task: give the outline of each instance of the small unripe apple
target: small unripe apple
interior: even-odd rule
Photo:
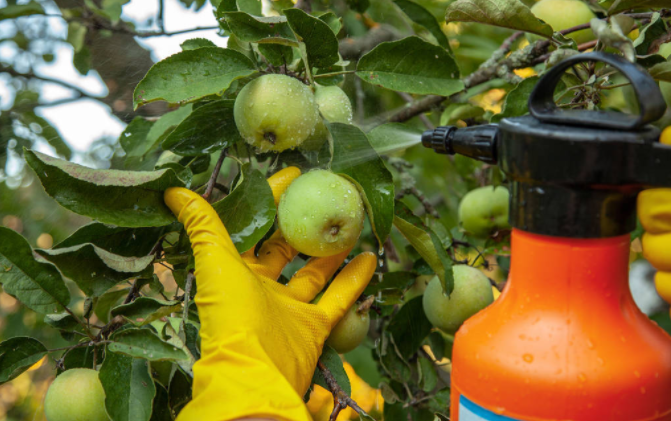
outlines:
[[[282,196],[278,208],[278,224],[283,236],[287,242],[298,251],[310,256],[331,256],[344,251],[354,246],[363,228],[364,216],[364,205],[356,186],[345,178],[325,170],[313,170],[295,179]]]
[[[45,416],[48,421],[110,421],[105,409],[105,393],[98,376],[98,372],[90,369],[77,368],[65,371],[56,378],[50,386],[47,392],[44,404]]]
[[[337,325],[334,327],[325,343],[339,353],[346,353],[354,349],[361,344],[367,335],[370,325],[370,319],[368,310],[361,313],[357,312],[358,305],[354,304],[347,312]]]
[[[464,196],[459,205],[458,212],[459,222],[465,230],[475,236],[482,237],[486,237],[499,229],[506,229],[510,227],[508,222],[509,206],[509,194],[507,188],[500,186],[496,187],[490,186],[486,186],[470,191]]]
[[[335,122],[348,124],[352,122],[353,116],[352,106],[348,96],[339,86],[318,86],[315,93],[315,100],[322,117],[329,122]],[[321,146],[327,139],[328,135],[328,131],[321,117],[316,126],[313,134],[309,136],[301,146],[302,149],[310,151],[315,150],[319,150]]]
[[[538,18],[544,21],[552,27],[554,31],[559,31],[583,24],[589,23],[591,19],[597,17],[586,4],[579,0],[542,0],[531,7],[531,12]],[[596,38],[591,29],[585,29],[565,35],[576,41],[577,44],[583,44]]]
[[[428,285],[423,296],[423,307],[428,320],[435,326],[448,333],[455,333],[464,321],[493,302],[494,298],[491,285],[489,279],[477,269],[467,265],[454,265],[453,269],[454,279],[454,288],[450,296],[445,295],[439,278],[435,277]]]
[[[314,96],[310,88],[295,78],[278,74],[270,74],[259,77],[250,82],[239,92],[234,105],[234,118],[238,129],[242,137],[250,144],[262,152],[274,151],[278,152],[299,146],[308,136],[312,134],[319,119],[319,115]]]

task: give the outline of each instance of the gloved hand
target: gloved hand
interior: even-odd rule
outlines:
[[[638,197],[638,217],[646,231],[642,237],[643,255],[658,271],[655,276],[655,286],[660,296],[666,301],[671,303],[671,188],[658,188],[642,191]],[[671,127],[667,127],[660,138],[661,143],[671,145]]]
[[[308,388],[325,340],[332,329],[360,295],[374,273],[378,258],[372,253],[361,253],[338,274],[317,305],[309,303],[324,286],[347,256],[348,251],[331,257],[313,258],[297,272],[286,286],[276,282],[283,269],[298,253],[286,243],[279,232],[275,232],[262,246],[257,257],[252,249],[240,256],[215,211],[201,196],[185,188],[170,188],[165,193],[165,202],[184,225],[190,238],[195,258],[198,291],[195,298],[201,322],[201,359],[194,364],[193,398],[179,414],[178,421],[221,421],[245,418],[265,418],[281,420],[306,421],[311,419],[302,398]],[[276,203],[291,182],[300,175],[300,170],[292,166],[268,178]]]

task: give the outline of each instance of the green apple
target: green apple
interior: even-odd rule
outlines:
[[[496,187],[490,186],[480,187],[467,193],[460,202],[458,212],[459,222],[465,230],[475,236],[482,237],[486,237],[499,229],[506,229],[510,227],[508,222],[509,206],[509,194],[507,188],[500,186]]]
[[[321,116],[329,122],[351,123],[353,118],[353,112],[351,103],[346,93],[339,86],[321,86],[317,85],[315,96],[315,100]],[[319,119],[313,134],[309,136],[301,146],[302,149],[308,151],[319,150],[328,136],[328,132],[322,119]]]
[[[282,196],[278,208],[278,224],[283,236],[288,243],[298,251],[311,256],[331,256],[344,251],[354,246],[363,228],[364,216],[364,205],[356,186],[345,178],[325,170],[313,170],[295,179]]]
[[[419,275],[415,280],[412,286],[410,286],[403,296],[403,301],[407,302],[416,297],[423,295],[428,284],[434,277],[436,275]]]
[[[326,341],[327,344],[340,354],[349,352],[361,344],[367,335],[370,325],[370,319],[368,310],[361,313],[357,312],[358,304],[351,307],[340,321],[332,330]]]
[[[297,79],[289,76],[277,74],[268,74],[255,79],[249,83],[239,92],[234,105],[234,118],[238,129],[242,137],[261,152],[273,151],[278,152],[299,146],[306,138],[312,134],[319,119],[319,114],[314,95],[310,88]]]
[[[423,307],[428,320],[435,326],[448,333],[454,334],[464,321],[493,302],[494,298],[490,281],[480,270],[467,265],[454,265],[453,269],[454,279],[454,289],[449,297],[444,294],[441,283],[438,276],[431,280],[423,295]]]
[[[554,31],[559,31],[583,24],[589,23],[591,19],[596,17],[587,4],[579,0],[542,0],[531,7],[531,12],[538,18],[544,21],[552,27]],[[575,40],[577,44],[582,44],[595,39],[595,35],[590,28],[567,34],[567,37]]]
[[[65,371],[56,378],[50,386],[47,392],[44,404],[45,416],[48,421],[110,421],[105,409],[105,393],[98,376],[98,372],[90,369],[77,368]]]

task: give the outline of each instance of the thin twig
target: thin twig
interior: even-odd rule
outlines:
[[[207,184],[206,190],[202,196],[205,200],[209,201],[211,195],[216,182],[216,180],[219,174],[224,160],[227,154],[227,150],[225,148],[221,153],[209,180]]]
[[[184,326],[188,317],[188,312],[190,301],[189,302],[191,290],[193,282],[196,279],[192,271],[189,271],[186,277],[184,291],[185,291],[184,298],[183,318],[182,323]]]
[[[363,416],[370,417],[354,400],[343,391],[331,371],[320,361],[318,361],[317,365],[323,376],[334,398],[334,408],[329,421],[335,421],[341,410],[349,406],[355,411]]]
[[[26,73],[22,73],[17,71],[11,67],[0,64],[0,73],[7,73],[14,77],[21,77],[38,80],[45,82],[57,84],[68,89],[72,90],[76,92],[81,96],[97,100],[102,100],[102,97],[97,97],[84,91],[80,88],[76,86],[60,80],[44,76],[41,76],[31,72]]]
[[[164,0],[158,0],[159,2],[158,23],[159,29],[163,32],[165,32],[164,21]]]

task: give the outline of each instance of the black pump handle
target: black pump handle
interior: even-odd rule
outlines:
[[[666,105],[660,90],[656,82],[641,66],[630,62],[620,56],[599,52],[591,52],[572,56],[562,61],[549,70],[540,80],[529,97],[528,106],[530,112],[534,117],[543,122],[604,128],[633,130],[641,127],[662,117],[666,109]],[[554,100],[554,94],[555,88],[566,70],[578,63],[591,61],[607,63],[618,70],[630,81],[636,95],[640,111],[639,115],[626,114],[615,112],[605,111],[564,110],[558,108]]]

